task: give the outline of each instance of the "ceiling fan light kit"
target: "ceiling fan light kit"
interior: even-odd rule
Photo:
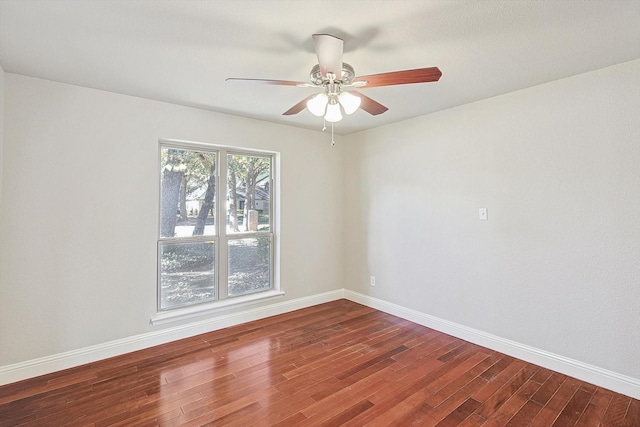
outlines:
[[[342,120],[341,106],[346,115],[353,114],[360,106],[362,100],[358,96],[342,91],[342,87],[343,83],[335,80],[333,73],[328,73],[328,82],[323,83],[326,92],[321,93],[308,100],[306,104],[307,109],[314,115],[320,117],[324,116],[325,120],[332,123]],[[319,66],[317,65],[313,68],[319,70]],[[312,70],[312,78],[315,72]],[[353,76],[346,76],[350,79]]]
[[[293,115],[298,113],[306,107],[313,116],[323,117],[328,122],[334,123],[343,119],[342,110],[348,115],[352,114],[360,108],[374,116],[386,112],[388,108],[374,100],[352,89],[430,82],[438,81],[441,76],[441,72],[437,67],[433,67],[399,71],[356,77],[354,69],[351,65],[343,62],[343,39],[327,34],[314,34],[312,38],[319,63],[313,67],[310,73],[310,83],[278,80],[228,78],[227,81],[241,81],[266,84],[317,88],[323,90],[320,94],[309,96],[286,111],[283,115]]]

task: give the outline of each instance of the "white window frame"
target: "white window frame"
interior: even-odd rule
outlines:
[[[277,165],[279,161],[279,153],[275,152],[193,142],[170,140],[160,140],[158,146],[158,166],[159,170],[158,181],[159,197],[158,202],[157,249],[157,279],[156,283],[157,309],[156,315],[151,319],[151,324],[155,325],[199,316],[234,305],[248,303],[284,295],[280,289],[279,276],[279,246],[278,235],[279,215],[279,176],[277,172]],[[214,235],[186,237],[160,237],[160,208],[162,164],[162,148],[173,148],[181,150],[201,151],[216,154],[216,179],[215,208],[216,212]],[[216,292],[216,300],[184,305],[172,308],[161,309],[161,251],[163,243],[210,242],[214,242],[215,248],[214,268]],[[269,231],[239,232],[227,233],[227,210],[228,182],[227,155],[240,155],[270,158],[270,170]],[[237,296],[228,296],[228,242],[232,240],[259,237],[270,237],[270,289]]]

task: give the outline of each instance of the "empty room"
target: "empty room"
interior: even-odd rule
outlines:
[[[487,426],[640,426],[640,24],[640,0],[261,0],[0,0],[0,426]]]

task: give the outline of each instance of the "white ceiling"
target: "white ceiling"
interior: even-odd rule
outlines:
[[[224,82],[227,77],[259,78],[304,81],[317,61],[311,39],[313,33],[328,33],[344,38],[344,61],[353,65],[357,76],[438,65],[443,74],[440,82],[364,89],[364,93],[390,108],[386,113],[373,117],[361,110],[336,125],[336,133],[344,135],[517,90],[561,78],[640,58],[640,0],[459,1],[455,0],[291,0],[171,0],[111,0],[95,1],[47,0],[0,0],[0,65],[9,72],[317,130],[322,128],[322,120],[305,111],[288,118],[281,113],[311,93],[314,89]]]

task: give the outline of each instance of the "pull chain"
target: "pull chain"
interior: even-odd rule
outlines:
[[[331,145],[334,146],[335,146],[334,135],[334,126],[332,121],[331,126],[331,133],[332,131],[331,140]]]
[[[331,145],[334,146],[335,146],[334,133],[334,125],[332,121],[331,126]],[[325,132],[327,128],[326,125],[326,121],[327,120],[323,119],[323,125],[322,132]]]

